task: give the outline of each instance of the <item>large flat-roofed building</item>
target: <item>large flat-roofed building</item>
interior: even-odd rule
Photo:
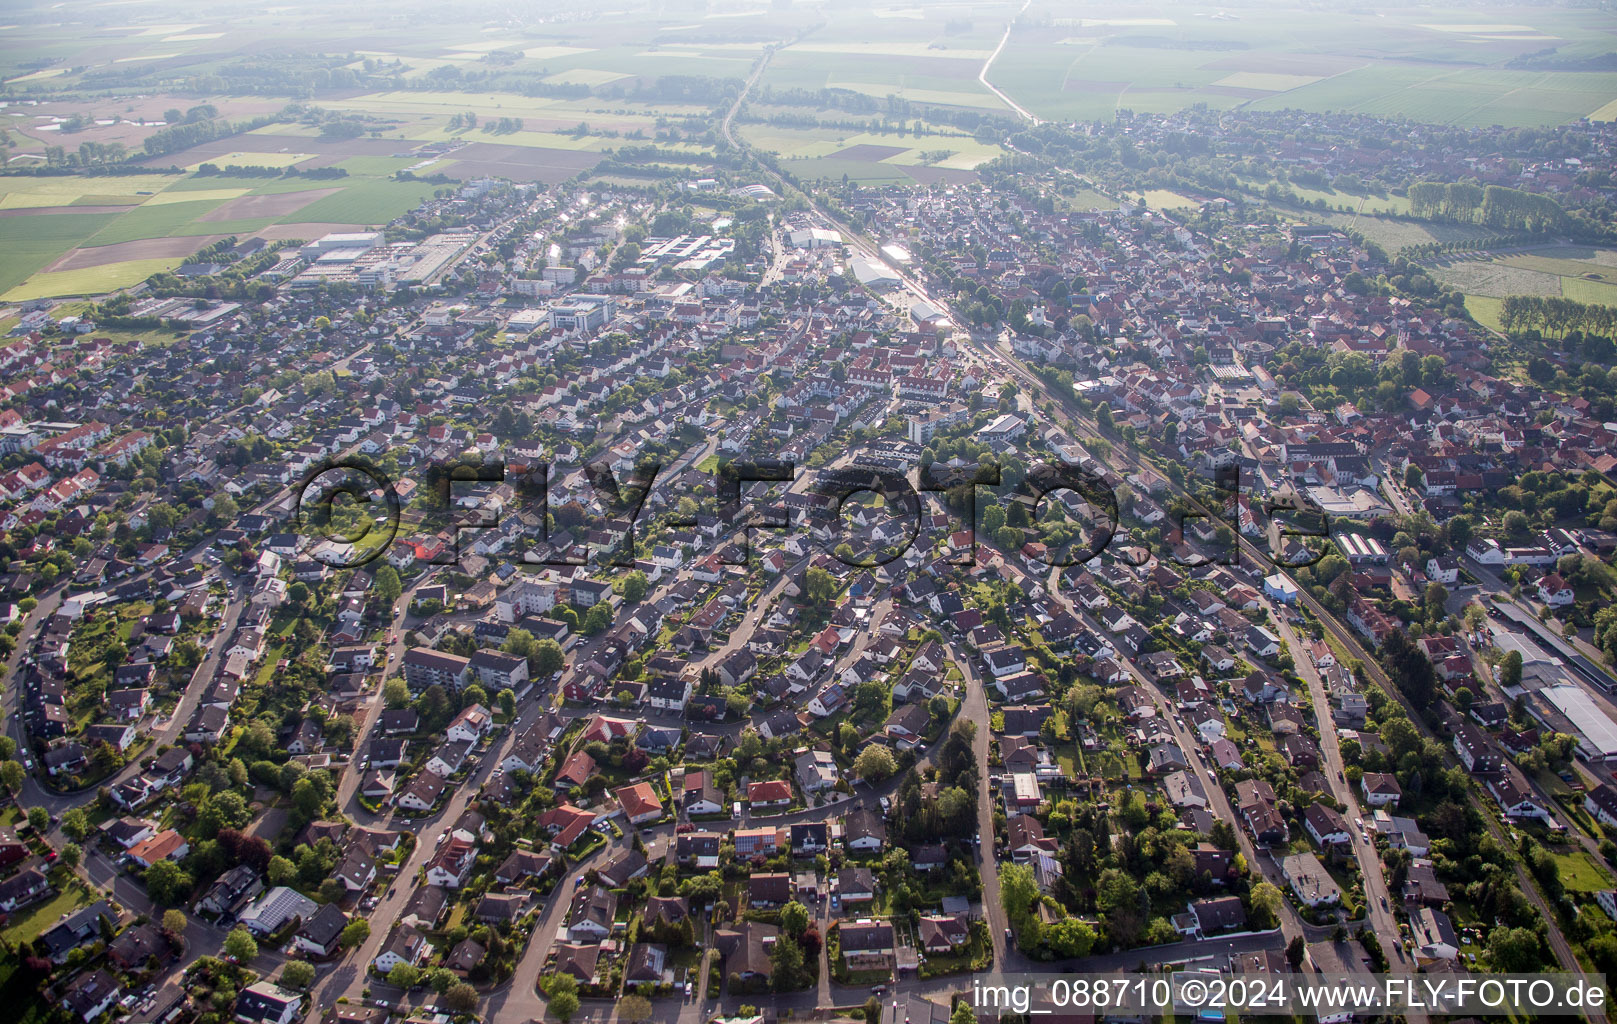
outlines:
[[[1563,684],[1545,687],[1536,694],[1570,724],[1572,733],[1577,738],[1578,753],[1588,761],[1603,763],[1617,761],[1617,723],[1599,707],[1590,695],[1579,686]],[[1551,721],[1552,726],[1559,724]]]
[[[553,303],[550,308],[551,322],[555,328],[565,331],[588,331],[600,328],[616,315],[617,307],[616,301],[611,296],[579,293],[572,296],[566,301]]]
[[[300,253],[307,258],[317,258],[323,254],[341,250],[367,251],[382,243],[383,237],[382,232],[342,232],[328,234],[301,247]]]
[[[1391,509],[1368,488],[1358,487],[1345,491],[1331,486],[1319,485],[1306,488],[1307,497],[1316,506],[1328,515],[1353,519],[1369,519],[1390,514]]]

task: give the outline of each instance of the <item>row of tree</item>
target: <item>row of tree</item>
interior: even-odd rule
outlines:
[[[1570,220],[1562,207],[1551,197],[1495,185],[1482,186],[1471,182],[1418,182],[1409,186],[1408,195],[1411,215],[1419,218],[1478,224],[1507,231],[1546,232],[1564,230]]]
[[[1585,303],[1557,296],[1511,295],[1503,300],[1499,315],[1500,324],[1508,331],[1536,329],[1546,333],[1560,335],[1575,330],[1611,338],[1617,335],[1617,307]]]

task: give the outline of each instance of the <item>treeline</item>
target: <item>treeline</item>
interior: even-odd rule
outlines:
[[[653,163],[627,162],[606,157],[593,167],[581,172],[578,177],[580,181],[604,175],[620,175],[665,180],[687,178],[691,172],[684,168],[668,167]]]
[[[880,98],[846,89],[775,89],[757,86],[749,97],[749,105],[812,107],[820,109],[840,110],[857,114],[879,114],[890,118],[921,119],[936,124],[945,124],[973,133],[980,131],[992,135],[994,141],[1005,133],[1015,130],[1018,123],[1012,119],[965,108],[936,107],[917,103],[893,94]]]
[[[1591,71],[1598,72],[1617,71],[1617,51],[1588,57],[1572,57],[1558,55],[1558,48],[1551,47],[1532,53],[1520,55],[1505,63],[1504,67],[1513,70]]]
[[[1442,242],[1430,242],[1401,248],[1398,253],[1407,259],[1418,260],[1458,252],[1488,251],[1525,245],[1544,240],[1544,236],[1516,235],[1497,235],[1465,239],[1459,239]]]
[[[453,178],[440,171],[428,176],[420,176],[408,170],[399,170],[392,175],[393,179],[399,181],[418,181],[431,184],[444,185],[459,183],[460,179]]]
[[[1563,297],[1515,295],[1503,299],[1499,317],[1500,324],[1508,331],[1536,329],[1544,333],[1562,335],[1572,330],[1611,338],[1617,335],[1617,307],[1583,303]]]
[[[50,166],[39,165],[23,166],[7,166],[0,170],[0,177],[46,177],[74,175],[92,177],[103,176],[110,177],[143,175],[180,175],[186,173],[185,169],[176,165],[165,167],[137,166],[125,163],[74,167],[62,165]]]
[[[301,177],[318,180],[348,177],[347,169],[334,166],[304,169],[293,167],[277,167],[261,165],[228,165],[221,167],[208,161],[199,165],[195,175],[200,177],[213,176],[258,178],[290,178]]]
[[[182,261],[182,265],[191,265],[200,263],[225,262],[235,262],[240,256],[233,251],[239,240],[233,234],[218,241],[185,257]]]
[[[1501,230],[1535,233],[1563,231],[1570,227],[1570,219],[1564,209],[1551,197],[1495,185],[1483,186],[1468,182],[1418,182],[1409,186],[1408,193],[1411,214],[1419,218],[1477,224]]]
[[[47,166],[80,169],[121,164],[127,160],[127,150],[123,143],[115,142],[105,143],[93,141],[83,141],[76,151],[70,151],[60,145],[48,145],[43,149]]]
[[[606,150],[605,155],[629,162],[658,162],[709,165],[716,164],[735,167],[743,166],[744,161],[733,154],[726,157],[710,153],[666,148],[653,145],[619,147],[615,150]]]
[[[234,124],[226,119],[209,119],[173,126],[159,130],[144,140],[144,148],[148,156],[168,154],[210,141],[253,130],[274,123],[280,119],[280,114],[269,114]]]

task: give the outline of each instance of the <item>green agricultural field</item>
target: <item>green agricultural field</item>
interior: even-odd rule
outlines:
[[[1560,279],[1562,296],[1583,303],[1617,306],[1617,284],[1588,280],[1584,278],[1563,276]]]
[[[289,216],[284,222],[323,222],[382,225],[410,209],[432,195],[434,186],[423,182],[370,181],[349,186],[339,193],[315,201]]]
[[[1570,256],[1553,254],[1569,250],[1610,257],[1617,256],[1617,250],[1576,249],[1571,247],[1565,247],[1558,250],[1544,250],[1504,257],[1500,262],[1510,265],[1565,277],[1589,278],[1596,281],[1617,282],[1617,267],[1609,263],[1602,263],[1592,258],[1582,259]]]
[[[67,214],[0,217],[0,288],[10,290],[25,281],[33,274],[111,223],[117,215],[105,213]]]
[[[246,236],[276,224],[311,223],[382,225],[431,195],[432,186],[422,182],[393,182],[384,176],[410,162],[382,157],[351,157],[350,177],[333,179],[233,177],[226,175],[104,177],[0,178],[0,209],[7,205],[20,212],[0,218],[0,289],[6,301],[62,295],[97,294],[134,284],[158,270],[171,268],[211,237]],[[238,154],[250,163],[259,155],[248,150]],[[66,212],[76,203],[86,206],[85,213]],[[306,202],[299,202],[295,193],[310,192]],[[255,197],[269,197],[270,203],[255,202]],[[47,207],[51,212],[29,213]]]
[[[49,207],[72,205],[93,197],[96,205],[136,204],[145,200],[144,192],[157,193],[180,179],[172,175],[154,175],[95,177],[70,176],[37,178],[29,177],[0,177],[0,210]]]
[[[1530,126],[1563,123],[1601,111],[1616,110],[1617,74],[1602,72],[1553,72],[1509,69],[1504,64],[1527,51],[1555,47],[1559,56],[1606,53],[1617,45],[1616,25],[1596,12],[1537,9],[1514,11],[1506,24],[1475,10],[1415,9],[1291,9],[1227,11],[1210,7],[1181,6],[1154,17],[1100,18],[1058,17],[1053,25],[1029,24],[1018,28],[991,73],[991,81],[1038,115],[1053,118],[1110,118],[1114,110],[1169,111],[1196,104],[1219,108],[1342,110],[1466,125]]]
[[[1301,218],[1363,233],[1367,239],[1381,246],[1390,253],[1396,254],[1402,248],[1436,242],[1456,241],[1484,237],[1494,233],[1489,230],[1472,226],[1408,221],[1371,216],[1366,214],[1321,213],[1308,210]]]
[[[190,202],[174,202],[161,205],[141,206],[119,215],[112,223],[83,242],[83,246],[102,246],[123,242],[172,237],[178,234],[194,232],[184,231],[199,217],[222,205],[223,199],[204,199]],[[195,233],[210,234],[220,233],[211,227]]]
[[[746,125],[741,133],[756,148],[772,152],[786,159],[836,159],[905,166],[931,166],[952,170],[971,170],[1002,155],[1005,151],[996,144],[984,144],[952,129],[936,129],[936,134],[866,132],[858,133],[829,128],[807,129],[788,129],[765,125]],[[856,147],[869,147],[860,155],[838,155]],[[946,153],[946,157],[934,159],[939,153]]]
[[[982,60],[939,56],[913,56],[792,49],[776,53],[761,81],[768,88],[816,90],[827,88],[845,89],[880,98],[895,94],[919,103],[1003,109],[1003,104],[976,80]]]
[[[33,274],[26,282],[0,294],[0,302],[19,302],[31,299],[75,295],[93,296],[103,294],[140,283],[155,273],[172,268],[179,260],[164,258],[123,261],[95,267]]]
[[[810,180],[817,179],[839,180],[843,177],[866,184],[885,183],[910,183],[913,179],[898,166],[887,164],[822,158],[786,162],[784,166],[800,179]]]
[[[1511,295],[1561,296],[1561,277],[1482,258],[1477,259],[1465,259],[1432,268],[1433,276],[1453,287],[1459,288],[1466,293],[1501,298]]]

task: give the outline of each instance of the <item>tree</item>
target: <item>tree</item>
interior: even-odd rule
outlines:
[[[258,954],[258,944],[251,934],[243,927],[237,926],[225,937],[223,949],[226,955],[239,964],[246,964],[252,961]]]
[[[293,786],[291,797],[295,809],[305,820],[312,820],[319,816],[325,802],[325,795],[311,778],[303,777]]]
[[[340,946],[345,949],[356,948],[365,942],[370,933],[370,926],[367,920],[359,918],[349,922],[340,934],[339,939]]]
[[[1441,613],[1448,599],[1448,592],[1442,584],[1434,581],[1427,586],[1425,593],[1425,604],[1430,611]]]
[[[567,991],[562,991],[551,995],[548,1004],[549,1011],[560,1021],[567,1024],[579,1008],[579,999],[575,993]]]
[[[58,852],[58,861],[70,871],[77,869],[82,859],[82,849],[78,844],[70,842],[63,845]]]
[[[373,583],[377,596],[389,606],[393,606],[402,595],[403,589],[401,580],[396,569],[389,565],[384,564],[375,574]]]
[[[804,582],[804,599],[812,604],[826,605],[835,597],[838,587],[835,578],[825,569],[818,567],[812,567],[805,571]]]
[[[90,823],[87,812],[81,807],[74,807],[62,812],[60,825],[64,833],[76,841],[82,841],[93,833],[93,827]]]
[[[1292,938],[1288,944],[1285,953],[1286,958],[1293,971],[1299,971],[1307,955],[1307,945],[1303,936],[1297,935]]]
[[[621,592],[624,602],[630,604],[638,603],[643,599],[649,588],[649,582],[644,572],[636,569],[625,576],[622,582]]]
[[[1098,936],[1088,923],[1075,918],[1065,918],[1044,930],[1043,936],[1045,943],[1056,956],[1062,958],[1072,958],[1089,956],[1093,949]]]
[[[1530,521],[1524,512],[1517,510],[1511,510],[1504,515],[1503,524],[1506,530],[1514,537],[1520,537],[1526,534],[1530,526]]]
[[[588,635],[596,635],[605,631],[612,624],[612,610],[609,604],[602,602],[591,606],[586,614],[581,627],[581,631]]]
[[[787,935],[794,939],[800,936],[808,926],[810,918],[807,909],[798,901],[792,900],[783,907],[781,913],[781,926]]]
[[[1504,687],[1512,687],[1519,686],[1521,682],[1523,665],[1523,659],[1521,653],[1517,650],[1513,649],[1506,652],[1499,665],[1499,684]]]
[[[562,669],[565,663],[565,657],[559,643],[553,639],[548,638],[538,641],[535,645],[533,654],[530,658],[530,666],[540,679],[547,678]]]
[[[897,765],[890,750],[886,747],[873,744],[865,748],[855,760],[854,767],[859,777],[869,783],[877,783],[890,777],[897,771]]]
[[[416,986],[421,980],[421,970],[412,964],[402,962],[395,965],[387,974],[387,981],[393,986],[404,989],[410,989]]]
[[[949,1019],[949,1024],[977,1024],[977,1017],[970,1001],[966,999],[959,999]]]
[[[427,975],[427,983],[438,995],[443,995],[461,981],[453,971],[443,967],[430,969]]]
[[[447,1008],[457,1013],[472,1013],[478,1008],[478,997],[476,989],[471,985],[464,982],[459,982],[442,995],[442,1004]]]
[[[179,904],[189,893],[193,885],[193,879],[187,872],[171,861],[167,860],[160,860],[147,869],[144,879],[148,895],[155,904]]]
[[[1250,893],[1251,902],[1257,924],[1261,927],[1272,927],[1278,923],[1283,900],[1280,890],[1270,882],[1264,881],[1253,886]]]
[[[549,998],[553,999],[561,993],[577,994],[577,979],[567,974],[551,974],[540,978],[539,985],[540,989],[546,993]]]
[[[1487,947],[1489,960],[1495,971],[1506,973],[1525,973],[1538,970],[1542,963],[1541,940],[1538,934],[1530,929],[1522,927],[1496,927],[1491,934]]]
[[[626,995],[619,999],[616,1005],[618,1019],[640,1024],[651,1019],[653,1011],[652,1001],[642,996],[636,995]]]
[[[163,929],[170,937],[178,937],[184,934],[187,924],[187,920],[183,910],[171,908],[164,911],[161,920]]]
[[[276,855],[271,858],[267,868],[268,879],[273,886],[285,886],[295,883],[298,877],[298,871],[296,865],[287,857],[280,855]]]
[[[1000,872],[1001,904],[1010,924],[1019,932],[1026,928],[1033,919],[1032,908],[1039,897],[1038,888],[1031,869],[1025,865],[1010,863],[1003,866]]]
[[[0,783],[12,794],[19,792],[26,778],[26,773],[22,765],[13,759],[0,762]]]
[[[288,962],[282,970],[280,977],[280,985],[296,990],[307,990],[314,980],[316,975],[315,967],[306,961],[294,960]]]
[[[402,678],[396,677],[391,677],[384,682],[382,692],[385,705],[388,709],[395,710],[402,709],[408,705],[410,698],[408,686]]]
[[[773,969],[773,981],[776,991],[788,991],[800,986],[804,969],[804,954],[801,946],[796,941],[776,941],[770,949],[770,958]]]
[[[42,835],[49,829],[50,819],[49,813],[44,807],[36,806],[28,809],[26,815],[29,826],[37,834]]]

